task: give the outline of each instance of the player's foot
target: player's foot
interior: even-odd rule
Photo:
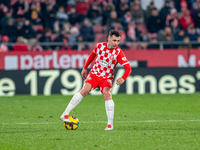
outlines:
[[[63,115],[60,117],[60,121],[61,119],[62,121],[68,123],[66,122],[71,122],[69,119],[69,115]]]
[[[109,123],[105,129],[106,130],[113,130],[114,129],[113,126],[112,127]]]

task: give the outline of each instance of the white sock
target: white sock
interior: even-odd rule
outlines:
[[[81,101],[83,97],[79,92],[75,94],[72,98],[70,102],[64,112],[63,115],[69,115],[69,114],[73,108],[75,108]]]
[[[113,126],[114,112],[114,101],[112,100],[106,100],[105,103],[105,107],[107,115],[108,121],[108,125],[109,123],[112,127]]]

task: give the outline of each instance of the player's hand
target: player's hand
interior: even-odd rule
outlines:
[[[87,70],[83,68],[82,72],[81,73],[83,79],[86,79],[87,75]]]
[[[123,78],[119,78],[116,80],[116,84],[119,85],[123,84],[124,80]]]

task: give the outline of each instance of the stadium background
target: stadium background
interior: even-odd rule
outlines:
[[[113,94],[122,93],[167,93],[193,93],[200,90],[200,79],[199,75],[200,57],[199,45],[200,37],[200,0],[76,0],[27,0],[14,0],[0,1],[0,2],[0,38],[1,42],[0,49],[0,96],[20,94],[28,94],[35,95],[39,94],[50,95],[56,93],[66,95],[70,95],[77,91],[81,88],[83,82],[80,78],[80,70],[96,43],[106,41],[107,36],[110,29],[115,29],[121,32],[121,40],[120,46],[129,60],[133,71],[129,80],[132,84],[125,84]],[[116,75],[122,72],[119,65],[116,71]],[[62,89],[66,92],[63,94]],[[49,87],[48,91],[45,87]]]
[[[0,0],[0,109],[0,150],[7,150],[61,150],[65,149],[106,150],[144,150],[148,149],[161,150],[197,150],[200,146],[200,120],[199,116],[200,112],[200,71],[199,30],[200,26],[199,11],[200,7],[199,0],[109,0]],[[96,42],[106,41],[107,33],[112,28],[119,30],[122,34],[121,47],[129,60],[133,71],[123,85],[117,87],[114,80],[112,97],[115,103],[114,130],[110,132],[103,131],[107,124],[107,117],[105,113],[105,103],[98,90],[92,91],[70,114],[79,118],[80,126],[78,130],[72,131],[66,130],[59,118],[70,101],[73,94],[81,89],[83,82],[80,73],[83,65],[94,46]],[[124,71],[123,67],[117,66],[115,73],[115,78],[120,77]],[[150,16],[152,9],[154,16]],[[85,24],[82,23],[87,16]]]

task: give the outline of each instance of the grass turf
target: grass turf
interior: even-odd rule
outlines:
[[[175,95],[163,95],[159,94],[153,95],[148,94],[142,95],[130,95],[122,94],[114,95],[115,106],[114,131],[103,131],[107,124],[107,119],[104,101],[102,96],[95,96],[87,95],[82,101],[70,114],[79,118],[80,122],[80,126],[78,130],[70,131],[65,129],[63,124],[59,119],[71,98],[71,96],[54,95],[50,96],[37,96],[33,97],[29,96],[0,97],[0,149],[11,150],[57,150],[70,149],[91,150],[95,149],[126,150],[132,149],[143,150],[149,149],[156,150],[174,149],[181,150],[195,150],[200,149],[200,93],[188,95],[173,94]]]

